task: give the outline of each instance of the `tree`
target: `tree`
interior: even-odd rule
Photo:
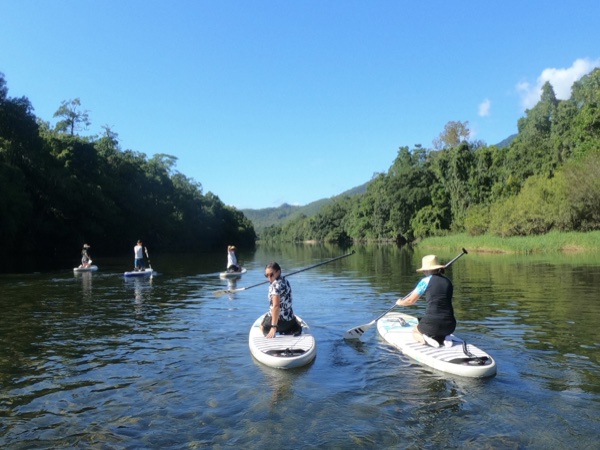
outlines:
[[[58,121],[55,127],[55,131],[59,132],[68,133],[73,136],[75,135],[75,131],[79,131],[82,129],[86,129],[91,124],[87,110],[80,111],[81,104],[80,99],[76,97],[76,99],[62,102],[58,110],[54,113],[53,117],[58,117],[63,119]]]
[[[539,175],[551,176],[558,165],[557,155],[552,146],[552,128],[555,121],[558,104],[554,91],[550,83],[546,82],[543,87],[540,101],[530,110],[526,110],[526,116],[518,120],[518,135],[511,145],[507,156],[507,162],[510,173],[517,177],[522,187],[528,176]]]
[[[444,195],[440,198],[444,203],[438,201],[437,210],[436,212],[443,217],[443,211],[447,204],[445,201],[449,202],[452,226],[460,229],[467,209],[472,202],[472,191],[477,190],[472,188],[472,183],[477,180],[475,167],[476,159],[470,146],[466,141],[455,147],[451,148],[434,153],[431,158],[431,169],[439,183],[442,185]],[[431,190],[439,196],[442,192]]]
[[[438,138],[434,139],[433,144],[435,149],[439,150],[458,146],[461,142],[467,142],[470,135],[470,130],[468,127],[468,121],[463,122],[457,121],[450,121],[445,126],[443,132],[439,134]]]
[[[572,130],[574,145],[574,154],[579,157],[587,152],[600,148],[600,69],[595,69],[592,73],[582,78],[573,85],[572,93],[572,100],[578,112],[572,123]]]
[[[570,161],[564,168],[567,190],[568,201],[571,206],[573,219],[575,223],[575,228],[582,231],[596,230],[600,229],[600,148],[594,151],[590,151],[579,160]]]

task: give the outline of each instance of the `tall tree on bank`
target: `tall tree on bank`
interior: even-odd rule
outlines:
[[[456,147],[464,142],[468,142],[471,133],[468,125],[468,121],[463,122],[459,121],[450,121],[445,125],[444,130],[433,142],[434,149],[439,150]]]
[[[87,128],[91,123],[89,119],[89,115],[87,110],[81,110],[81,102],[79,98],[68,101],[63,101],[58,110],[54,113],[54,117],[62,118],[56,124],[55,130],[58,132],[66,132],[72,136],[76,135],[76,131],[81,131]]]
[[[528,177],[534,175],[552,176],[557,165],[556,155],[552,148],[551,136],[553,124],[556,120],[558,101],[550,83],[546,82],[542,88],[541,99],[533,108],[525,112],[526,116],[518,120],[518,134],[510,147],[507,157],[507,167],[509,175],[517,177],[518,184],[522,186]]]

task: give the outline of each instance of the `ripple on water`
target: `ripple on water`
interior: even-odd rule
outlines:
[[[600,311],[587,283],[570,283],[591,276],[585,268],[547,264],[528,268],[526,257],[508,265],[508,256],[496,261],[471,255],[452,269],[459,336],[489,351],[498,363],[498,376],[481,381],[443,375],[407,358],[378,337],[374,326],[358,341],[344,341],[343,331],[369,322],[394,304],[395,299],[412,288],[418,279],[411,260],[398,249],[367,249],[362,255],[293,276],[295,311],[307,320],[318,342],[318,357],[309,367],[291,371],[272,370],[251,359],[247,341],[250,324],[268,308],[266,284],[218,299],[213,292],[229,287],[213,270],[203,275],[183,266],[149,280],[125,281],[120,273],[96,273],[89,277],[76,277],[71,273],[0,279],[0,341],[0,407],[3,412],[0,443],[8,448],[208,448],[212,447],[269,448],[274,447],[333,448],[593,448],[597,434],[597,418],[600,413],[598,367],[600,340],[595,319]],[[258,250],[247,274],[234,285],[240,288],[263,282],[264,260],[280,259],[293,270],[316,262],[279,249],[272,253]],[[423,303],[405,309],[414,315],[423,314]],[[314,250],[303,247],[300,255]]]

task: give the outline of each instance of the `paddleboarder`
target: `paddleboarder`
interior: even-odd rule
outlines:
[[[89,251],[90,245],[86,244],[84,244],[81,252],[82,257],[81,260],[81,267],[83,268],[87,268],[92,265],[91,264],[91,258],[89,254]]]
[[[144,259],[143,244],[141,240],[138,240],[136,245],[134,247],[134,271],[136,271],[145,270],[144,263]]]
[[[444,276],[444,265],[440,265],[436,255],[427,255],[422,258],[422,267],[416,272],[423,272],[425,276],[408,296],[397,300],[396,305],[401,306],[411,306],[424,294],[427,302],[425,315],[419,319],[419,323],[413,330],[413,336],[416,341],[437,347],[444,344],[445,337],[453,333],[456,327],[456,321],[452,304],[453,286],[450,280]]]
[[[241,267],[238,263],[237,261],[236,248],[234,245],[229,245],[227,249],[227,272],[239,272],[241,271]]]
[[[265,268],[265,276],[268,280],[269,284],[269,289],[268,294],[270,305],[269,311],[265,316],[261,325],[261,329],[267,338],[274,338],[277,332],[281,334],[287,334],[300,335],[302,331],[302,327],[297,321],[292,308],[292,288],[286,278],[281,275],[281,268],[277,262],[271,262]]]

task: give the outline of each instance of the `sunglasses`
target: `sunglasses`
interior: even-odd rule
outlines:
[[[275,274],[275,272],[271,272],[269,273],[265,273],[265,277],[268,278],[273,277]]]

